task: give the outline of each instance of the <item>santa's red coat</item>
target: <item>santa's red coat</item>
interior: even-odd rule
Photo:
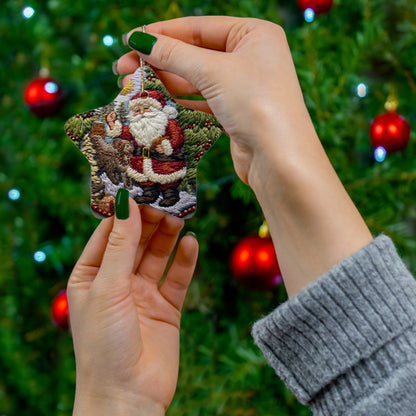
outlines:
[[[145,148],[138,144],[127,125],[122,125],[122,133],[119,138],[133,141],[136,156],[133,156],[130,161],[130,174],[142,185],[148,185],[159,184],[161,188],[177,187],[186,174],[186,161],[181,152],[184,142],[184,133],[178,121],[171,118],[168,122],[163,139],[168,141],[172,149],[171,155],[159,154],[155,149],[155,145],[161,143],[157,139],[151,149]]]

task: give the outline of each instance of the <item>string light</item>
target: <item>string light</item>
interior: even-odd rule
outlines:
[[[361,83],[359,84],[358,84],[356,89],[356,93],[358,97],[363,98],[367,96],[367,93],[368,89],[366,84],[362,83]]]
[[[35,252],[33,257],[36,262],[40,263],[45,261],[47,256],[46,257],[46,253],[43,251],[39,250]]]
[[[111,35],[108,35],[104,36],[102,40],[104,45],[107,46],[112,46],[114,42],[114,40],[112,36]]]
[[[48,93],[52,94],[58,91],[59,87],[58,86],[55,82],[49,81],[44,86],[44,90]]]
[[[29,19],[34,15],[35,11],[32,7],[28,6],[23,9],[22,14],[24,18]]]
[[[19,199],[21,195],[19,190],[14,188],[8,192],[8,195],[9,199],[15,201]]]
[[[384,161],[387,155],[387,153],[385,149],[381,146],[380,146],[376,148],[374,152],[374,156],[376,161],[381,163],[382,162]]]
[[[46,259],[46,253],[43,251],[39,250],[34,253],[34,260],[39,263],[44,262]]]
[[[315,13],[313,9],[309,8],[307,8],[304,12],[304,17],[305,21],[309,23],[313,21],[315,17]]]

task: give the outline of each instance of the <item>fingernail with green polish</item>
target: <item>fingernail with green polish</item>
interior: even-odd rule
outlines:
[[[112,71],[114,75],[121,75],[118,72],[117,68],[118,60],[115,60],[112,64]]]
[[[186,234],[187,235],[189,235],[195,238],[196,239],[197,238],[195,233],[191,231],[187,231]]]
[[[155,43],[156,43],[157,39],[156,37],[147,33],[139,31],[133,32],[128,41],[129,46],[134,49],[144,54],[149,55],[151,52]]]
[[[129,216],[129,191],[123,188],[120,188],[117,193],[116,197],[115,206],[116,217],[119,219],[123,220],[128,218]]]
[[[123,80],[124,76],[122,75],[123,76],[119,76],[117,79],[117,85],[119,88],[123,88]]]

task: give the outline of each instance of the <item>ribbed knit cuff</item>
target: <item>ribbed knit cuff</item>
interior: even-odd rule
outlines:
[[[254,325],[252,333],[256,343],[278,375],[294,393],[300,402],[320,407],[319,414],[336,414],[324,409],[336,409],[335,401],[344,401],[346,406],[353,405],[352,400],[358,395],[368,394],[368,389],[376,389],[382,378],[389,378],[389,373],[406,365],[407,361],[416,357],[414,344],[416,312],[416,282],[399,257],[393,244],[389,238],[382,235],[353,255],[332,268],[329,272]]]

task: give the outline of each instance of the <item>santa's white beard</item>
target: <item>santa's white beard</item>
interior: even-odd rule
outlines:
[[[168,115],[161,111],[154,111],[150,113],[139,114],[134,116],[131,112],[127,117],[130,122],[129,129],[138,144],[144,146],[152,146],[153,141],[164,136],[168,122]]]

